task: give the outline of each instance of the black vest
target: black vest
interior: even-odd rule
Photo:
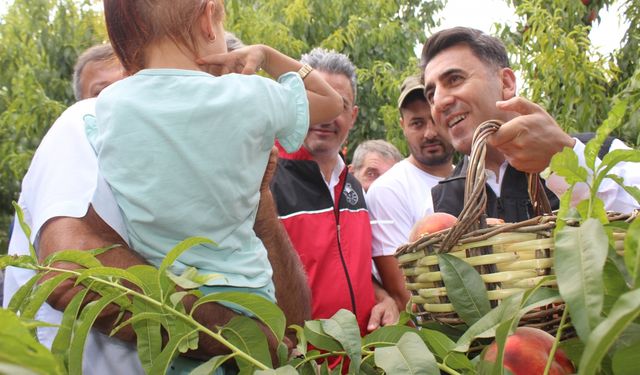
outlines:
[[[490,187],[486,185],[487,200],[486,213],[488,217],[500,218],[508,222],[518,222],[534,217],[533,207],[528,194],[528,183],[526,174],[508,165],[502,182],[500,198],[498,198]],[[455,168],[451,176],[441,181],[432,188],[432,196],[435,212],[446,212],[458,217],[464,206],[464,191],[468,160],[466,156]],[[559,208],[559,199],[554,193],[547,189],[544,180],[542,182],[553,211]],[[614,138],[609,137],[602,146],[598,156],[602,159],[609,149]],[[585,144],[594,137],[595,133],[582,133],[573,136]]]

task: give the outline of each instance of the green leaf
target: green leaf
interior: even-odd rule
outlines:
[[[112,267],[95,266],[85,270],[81,270],[81,275],[77,279],[76,284],[78,284],[89,278],[99,278],[111,282],[118,280],[125,280],[133,284],[138,288],[143,289],[143,282],[135,275],[123,269]]]
[[[132,317],[112,330],[112,334],[118,331],[129,324],[136,333],[136,344],[138,357],[144,370],[149,373],[153,367],[162,350],[162,324],[166,322],[169,318],[165,315],[161,313],[149,311],[143,312],[136,312]],[[169,338],[179,334],[175,332],[170,332]]]
[[[607,315],[615,302],[621,295],[629,291],[629,288],[619,269],[609,257],[605,264],[603,272],[604,298],[603,311],[604,315]]]
[[[589,199],[579,202],[576,208],[580,214],[581,218],[592,218],[597,219],[603,224],[608,224],[608,218],[604,203],[600,198],[594,197],[593,199]]]
[[[640,289],[636,289],[621,296],[615,304],[608,317],[598,324],[587,339],[584,351],[579,366],[579,374],[595,374],[601,362],[610,348],[618,337],[640,314]]]
[[[35,290],[30,296],[26,302],[26,304],[21,312],[21,316],[24,318],[32,319],[40,308],[46,301],[46,300],[57,287],[62,283],[72,277],[73,274],[63,273],[57,275],[52,278],[45,281],[38,285]]]
[[[175,292],[175,290],[167,290],[170,282],[168,279],[161,285],[158,280],[158,275],[159,271],[155,267],[148,265],[136,265],[127,269],[127,272],[133,275],[141,281],[144,292],[145,295],[158,301],[163,301],[163,296],[162,291],[164,290],[168,292]]]
[[[192,330],[194,331],[184,333],[183,335],[175,335],[171,337],[165,346],[160,354],[155,360],[151,369],[148,373],[151,374],[166,374],[169,367],[177,355],[179,346],[183,344],[186,341],[188,341],[190,336],[197,332],[197,330]]]
[[[383,326],[367,335],[362,339],[362,347],[369,348],[379,346],[386,346],[396,344],[403,335],[408,332],[415,331],[416,330],[407,326],[397,326]]]
[[[199,274],[196,268],[192,267],[187,267],[180,276],[174,274],[168,271],[167,272],[167,276],[176,284],[182,288],[187,289],[195,289],[200,287],[204,285],[213,280],[223,278],[225,277],[220,274],[215,274],[205,275]]]
[[[56,335],[51,347],[51,351],[64,365],[65,369],[68,368],[69,349],[71,341],[74,325],[80,312],[82,306],[82,302],[90,290],[85,288],[76,294],[65,309]]]
[[[447,336],[443,333],[438,331],[426,329],[421,329],[416,331],[426,344],[431,352],[444,363],[451,368],[461,370],[465,369],[468,370],[472,370],[473,366],[467,356],[461,353],[454,351],[455,343]]]
[[[343,309],[339,309],[330,319],[322,320],[322,327],[326,333],[332,337],[341,344],[351,361],[349,368],[349,373],[356,373],[360,366],[361,360],[361,340],[359,327],[355,315],[350,311]]]
[[[624,241],[624,260],[629,273],[633,282],[633,286],[638,287],[640,286],[640,220],[634,220],[629,227]]]
[[[613,357],[613,368],[614,374],[619,375],[636,375],[638,371],[638,353],[640,353],[640,341],[628,347],[616,351]]]
[[[89,251],[77,250],[61,250],[63,251],[58,251],[50,255],[44,260],[43,265],[48,266],[56,262],[70,262],[81,266],[87,268],[101,267],[102,265],[98,259]]]
[[[245,353],[249,355],[269,368],[273,367],[266,337],[256,321],[245,316],[236,316],[226,325],[221,330],[222,335],[232,344]],[[255,365],[238,356],[235,357],[241,373],[246,374],[251,374],[257,369]]]
[[[573,217],[576,209],[572,207],[571,204],[573,192],[573,186],[571,186],[565,193],[561,195],[560,200],[560,206],[557,213],[557,219],[555,231],[562,230],[566,225],[566,221]]]
[[[158,274],[159,282],[161,283],[161,278],[167,277],[167,271],[170,266],[174,263],[181,254],[193,247],[197,245],[208,244],[216,246],[218,245],[215,242],[207,238],[201,237],[191,237],[184,240],[178,244],[171,250],[167,254],[164,258],[158,270]]]
[[[600,321],[600,314],[602,310],[604,297],[603,269],[607,257],[608,245],[608,238],[601,223],[595,219],[588,219],[579,227],[566,227],[562,230],[555,233],[555,267],[560,293],[570,312],[573,324],[578,334],[585,341],[592,330]]]
[[[279,342],[283,340],[286,324],[286,319],[281,309],[274,303],[260,296],[254,294],[233,292],[223,292],[221,293],[213,293],[200,298],[194,305],[192,311],[204,303],[213,302],[222,303],[230,303],[251,314],[267,326],[271,330]]]
[[[458,341],[454,350],[461,352],[467,352],[472,341],[477,338],[486,337],[494,337],[496,329],[503,321],[513,319],[520,310],[520,305],[523,295],[521,291],[504,299],[497,307],[492,309],[473,325],[469,327]]]
[[[185,296],[189,295],[191,293],[184,291],[180,292],[176,292],[172,294],[171,294],[169,299],[173,307],[179,304]]]
[[[0,269],[4,269],[9,266],[28,269],[35,270],[37,265],[37,259],[35,259],[30,256],[3,255],[2,255],[0,258]]]
[[[0,309],[0,345],[0,373],[10,370],[7,374],[16,374],[14,365],[25,370],[31,370],[31,373],[44,374],[53,374],[57,375],[65,373],[64,372],[61,364],[48,349],[41,344],[30,334],[29,330],[15,313],[8,310]]]
[[[304,327],[304,333],[309,343],[315,347],[321,350],[325,350],[331,352],[335,352],[342,351],[343,349],[339,342],[324,332],[321,322],[317,320],[310,321],[306,321]]]
[[[233,355],[220,355],[212,358],[207,361],[190,372],[189,375],[206,375],[215,374],[216,369],[217,369],[225,362],[229,359],[233,357]]]
[[[11,299],[6,309],[16,312],[23,310],[25,305],[28,303],[28,297],[30,297],[33,292],[34,287],[39,280],[44,276],[44,273],[37,273],[18,289]]]
[[[584,344],[578,337],[574,337],[569,339],[561,341],[559,347],[567,356],[573,363],[579,363],[581,357],[584,350]]]
[[[76,324],[73,330],[73,336],[70,344],[69,371],[70,375],[82,375],[82,364],[84,348],[88,334],[95,322],[101,312],[111,303],[122,296],[124,294],[115,292],[111,294],[103,297],[96,301],[92,301],[84,307]]]
[[[583,182],[587,183],[588,179],[588,174],[587,170],[579,165],[578,157],[571,148],[566,147],[560,152],[553,156],[550,165],[550,169],[556,174],[564,178],[567,183],[571,185],[579,182]]]
[[[591,170],[595,170],[595,161],[604,142],[610,133],[621,125],[621,120],[623,117],[628,106],[628,100],[617,100],[609,112],[608,118],[597,130],[594,138],[591,139],[587,144],[584,151],[586,164]]]
[[[290,325],[289,328],[290,329],[294,330],[296,334],[297,342],[296,348],[299,353],[306,356],[308,347],[307,343],[307,339],[304,333],[304,328],[294,324],[295,325]]]
[[[463,260],[449,254],[439,254],[438,260],[442,278],[446,288],[448,297],[458,315],[470,326],[476,322],[490,310],[491,308],[484,282],[477,270]]]
[[[255,372],[254,374],[261,375],[298,375],[298,373],[295,368],[289,365],[273,370],[272,369],[266,370],[260,370]]]
[[[497,346],[497,352],[495,362],[496,365],[493,366],[492,373],[494,375],[500,375],[504,374],[504,368],[502,365],[503,363],[505,347],[508,336],[514,332],[517,325],[517,316],[501,323],[496,329],[495,342]]]
[[[33,245],[31,241],[31,229],[26,223],[24,219],[24,214],[22,209],[14,200],[12,204],[16,212],[19,224],[25,235],[28,241],[29,245],[29,249],[32,259],[37,260],[38,258],[37,254]]]
[[[440,373],[435,359],[433,355],[428,349],[426,345],[416,333],[408,332],[399,341],[397,345],[385,347],[379,347],[375,349],[374,355],[376,366],[383,369],[388,374],[400,375],[403,374],[426,374],[439,375]]]

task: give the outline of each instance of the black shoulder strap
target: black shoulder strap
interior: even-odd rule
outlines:
[[[607,153],[608,153],[612,143],[615,138],[611,137],[607,137],[599,150],[598,157],[602,160]],[[578,139],[585,144],[595,137],[595,133],[591,132],[586,133],[582,133],[574,134],[572,136]]]

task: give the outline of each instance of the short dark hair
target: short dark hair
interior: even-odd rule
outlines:
[[[510,66],[505,45],[500,39],[487,34],[480,30],[466,27],[454,27],[448,29],[442,30],[435,33],[426,41],[423,47],[421,57],[421,66],[423,71],[428,63],[437,55],[444,50],[453,46],[460,44],[464,44],[468,45],[474,55],[484,62],[499,68],[505,68]]]

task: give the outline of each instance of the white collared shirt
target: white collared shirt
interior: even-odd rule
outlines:
[[[330,192],[333,201],[335,202],[335,188],[338,184],[340,180],[340,176],[346,165],[342,158],[338,155],[336,155],[337,161],[335,165],[331,174],[331,177],[329,181],[326,180],[325,175],[321,173],[324,181]]]

